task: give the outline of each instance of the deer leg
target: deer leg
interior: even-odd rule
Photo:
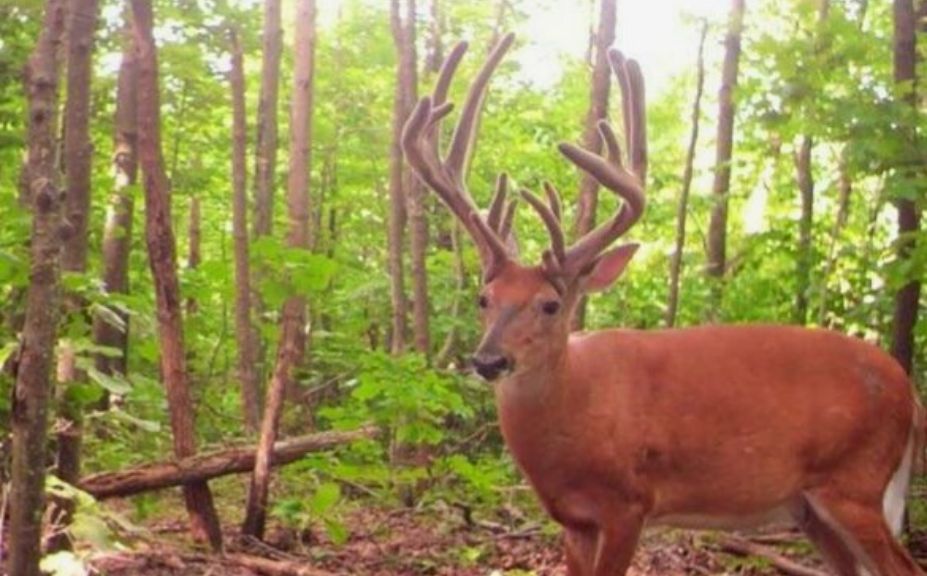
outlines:
[[[643,516],[637,510],[627,510],[621,513],[610,515],[599,527],[592,576],[624,576],[630,565],[637,546],[643,523]]]
[[[567,569],[567,576],[586,576],[591,573],[596,552],[596,532],[590,528],[566,528],[565,533],[565,550]]]
[[[801,496],[792,511],[792,515],[797,525],[815,546],[826,561],[839,576],[858,576],[857,563],[855,556],[846,543],[846,535],[841,533],[841,529],[831,517],[829,513],[809,498]]]
[[[880,576],[897,576],[922,575],[923,573],[902,545],[894,539],[884,517],[881,507],[881,499],[876,499],[874,504],[860,502],[829,493],[822,493],[806,496],[813,507],[831,518],[836,533],[847,548],[854,556],[858,573],[868,573]]]

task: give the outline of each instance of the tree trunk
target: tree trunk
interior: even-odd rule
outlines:
[[[830,326],[827,318],[828,300],[828,291],[827,284],[836,264],[837,247],[841,240],[843,231],[848,221],[850,206],[850,199],[852,192],[852,179],[848,162],[848,145],[845,145],[841,152],[838,167],[838,201],[837,212],[831,232],[829,246],[823,275],[819,301],[817,322],[819,326]]]
[[[413,297],[412,302],[414,347],[420,353],[427,356],[430,348],[429,319],[429,302],[426,261],[428,242],[428,224],[426,216],[426,204],[428,195],[423,185],[409,168],[404,167],[404,182],[407,193],[409,222],[410,226],[410,248]],[[416,5],[415,0],[407,0],[405,21],[393,19],[393,32],[399,63],[399,87],[404,101],[402,119],[403,124],[414,106],[418,98],[417,81],[417,66],[415,17]]]
[[[706,273],[711,283],[711,293],[707,316],[712,319],[717,319],[720,313],[722,295],[723,291],[722,286],[726,267],[727,217],[731,175],[731,165],[735,111],[734,107],[733,94],[736,87],[741,46],[741,36],[745,6],[745,0],[732,0],[727,33],[725,39],[725,53],[722,72],[722,81],[719,93],[719,112],[716,142],[716,155],[713,188],[714,204],[711,211],[709,227]]]
[[[812,246],[814,191],[814,183],[812,171],[812,157],[813,141],[811,136],[806,135],[801,138],[800,148],[795,152],[796,182],[800,193],[801,203],[801,212],[799,222],[799,236],[797,248],[797,281],[795,306],[793,310],[793,323],[802,325],[806,323],[808,310],[808,302],[812,261]]]
[[[257,121],[254,187],[254,238],[272,234],[275,181],[275,174],[278,139],[278,125],[277,116],[279,83],[283,33],[281,25],[281,0],[265,0],[264,7],[262,75]]]
[[[311,124],[313,105],[313,89],[316,5],[314,0],[297,0],[296,12],[294,80],[291,109],[290,153],[287,198],[289,221],[288,246],[295,249],[308,249],[310,236],[309,224],[311,212],[309,198]],[[267,390],[257,455],[250,485],[245,519],[242,529],[242,533],[259,538],[263,537],[269,488],[271,455],[276,438],[286,390],[292,386],[295,368],[301,363],[305,349],[305,332],[306,302],[302,296],[290,296],[283,307],[280,342],[273,374]]]
[[[193,406],[188,385],[184,351],[180,293],[177,275],[175,238],[171,224],[169,188],[161,150],[157,57],[152,31],[153,19],[151,4],[145,0],[132,0],[134,33],[138,52],[138,137],[139,157],[143,175],[146,215],[146,239],[156,298],[162,375],[165,385],[173,439],[174,454],[178,459],[196,454],[196,443]],[[195,482],[184,485],[184,496],[194,538],[201,541],[208,540],[214,549],[221,549],[222,533],[207,482]]]
[[[671,259],[670,282],[668,301],[666,313],[666,326],[671,327],[675,326],[679,299],[679,286],[684,250],[689,197],[693,175],[694,160],[698,138],[701,112],[700,108],[704,84],[704,47],[708,30],[707,22],[703,22],[698,49],[697,66],[696,89],[692,110],[691,119],[692,125],[682,180],[682,186],[677,208],[676,228],[674,252]]]
[[[406,97],[404,93],[402,78],[404,70],[403,59],[400,54],[397,63],[397,78],[394,97],[392,140],[390,150],[390,169],[389,186],[390,208],[388,231],[388,267],[390,278],[392,313],[390,347],[392,354],[401,354],[406,347],[405,340],[408,304],[404,286],[404,269],[403,258],[404,232],[406,221],[404,178],[405,173],[402,154],[400,145],[402,130],[407,112]],[[390,8],[392,33],[397,46],[401,46],[402,30],[402,18],[399,0],[391,0]]]
[[[97,18],[97,0],[69,0],[67,12],[67,91],[63,124],[66,202],[65,215],[71,232],[62,249],[61,266],[63,272],[82,274],[86,271],[88,246],[88,221],[91,199],[92,146],[89,133],[90,89],[92,70],[92,56]],[[86,377],[76,369],[76,353],[72,340],[64,340],[60,343],[57,376],[61,388],[56,427],[57,431],[57,458],[56,475],[65,482],[73,484],[79,479],[82,430],[82,418],[81,409],[70,388],[72,384]],[[66,315],[77,315],[83,312],[84,304],[76,294],[66,294]],[[62,499],[55,504],[60,510],[58,522],[69,525],[74,503]],[[69,540],[66,534],[62,533],[53,539],[52,549],[69,548]]]
[[[191,482],[203,481],[230,474],[247,472],[253,469],[256,456],[256,448],[252,446],[239,446],[200,454],[179,460],[152,463],[128,469],[97,474],[82,479],[77,486],[98,499],[123,497]],[[278,466],[294,462],[308,453],[322,451],[355,441],[374,437],[379,432],[375,427],[370,426],[350,431],[328,431],[292,438],[274,443],[270,465]]]
[[[590,102],[585,121],[585,126],[582,139],[585,148],[597,154],[601,152],[602,143],[598,131],[598,122],[607,118],[611,73],[607,52],[615,41],[616,11],[616,0],[601,0],[597,31],[595,35],[595,63],[593,68],[590,92]],[[577,204],[577,212],[573,237],[578,238],[590,232],[595,226],[598,186],[598,181],[588,173],[583,172]],[[579,301],[573,320],[573,329],[582,329],[585,323],[586,297]]]
[[[252,433],[258,430],[260,414],[259,385],[256,372],[257,352],[255,344],[255,330],[251,318],[251,295],[247,217],[246,150],[247,145],[245,97],[245,83],[242,52],[237,33],[234,29],[230,31],[231,53],[231,69],[230,76],[233,110],[233,143],[232,166],[233,198],[233,226],[235,265],[235,286],[236,296],[235,311],[236,337],[238,348],[238,375],[240,386],[243,417],[247,430]]]
[[[444,24],[443,14],[441,10],[441,0],[431,0],[430,7],[429,32],[425,40],[426,47],[425,68],[428,73],[436,75],[439,71],[444,59],[442,35],[443,34]]]
[[[900,98],[911,106],[911,124],[904,127],[905,137],[910,143],[908,150],[917,150],[916,133],[913,121],[917,111],[917,99],[915,90],[916,76],[916,18],[913,0],[894,0],[894,77]],[[893,315],[892,354],[909,375],[913,372],[914,330],[917,320],[921,283],[918,278],[911,278],[896,292]],[[911,261],[916,251],[916,235],[920,227],[920,214],[914,199],[904,198],[895,201],[898,214],[897,258],[901,261]],[[916,153],[904,159],[895,176],[899,179],[915,179],[923,173],[922,160]]]
[[[12,458],[8,554],[8,572],[15,576],[39,576],[42,522],[44,502],[47,408],[50,391],[50,377],[57,329],[60,253],[64,231],[62,217],[62,197],[56,183],[56,113],[59,63],[58,54],[64,27],[65,9],[63,0],[49,0],[46,5],[42,32],[26,67],[25,86],[28,99],[29,121],[27,140],[26,180],[31,201],[32,214],[30,281],[11,412]]]
[[[135,46],[128,19],[132,16],[127,12],[127,30],[118,78],[116,102],[113,164],[115,175],[115,186],[107,209],[102,246],[103,283],[107,294],[128,293],[128,268],[131,245],[134,202],[132,188],[136,184],[137,174],[136,84],[137,78]],[[115,323],[98,314],[94,319],[94,341],[97,345],[120,350],[122,356],[112,357],[102,354],[95,356],[95,366],[102,374],[127,374],[128,331],[129,315],[119,311],[114,311],[120,321]],[[109,392],[104,392],[101,408],[105,410],[109,404]]]
[[[454,293],[449,314],[452,322],[443,344],[435,359],[434,365],[438,367],[446,366],[449,362],[456,347],[459,336],[458,321],[460,317],[460,303],[465,291],[466,279],[466,274],[460,238],[460,226],[455,222],[452,227],[451,234],[452,249],[454,254],[454,264],[455,282]]]

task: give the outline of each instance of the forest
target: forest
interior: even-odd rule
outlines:
[[[927,0],[466,0],[0,0],[0,570],[15,576],[107,574],[614,575],[697,574],[918,574],[927,564],[927,484],[922,480],[924,419],[916,396],[927,382],[927,238],[921,218],[927,199],[926,91]],[[565,493],[614,473],[590,464],[582,480],[567,480],[566,468],[611,446],[609,415],[641,419],[638,470],[677,470],[657,424],[673,427],[681,454],[699,458],[681,412],[628,414],[637,406],[680,406],[707,414],[741,380],[736,403],[765,455],[753,460],[750,446],[733,461],[731,509],[762,489],[785,490],[763,467],[781,450],[796,461],[849,417],[858,432],[829,442],[843,450],[872,445],[873,460],[854,466],[854,486],[878,481],[888,508],[890,471],[913,471],[901,539],[870,542],[859,515],[822,514],[806,486],[798,525],[724,533],[656,527],[611,548],[604,499],[567,506]],[[526,363],[487,353],[512,310],[497,302],[527,285],[543,277],[539,315],[540,339],[519,342],[556,354],[555,330],[585,332],[632,343],[589,359],[573,390],[600,379],[580,413],[553,418],[513,415],[510,385]],[[649,405],[633,397],[609,404],[632,373],[663,382],[698,378],[704,368],[713,377]],[[726,417],[705,418],[693,429],[716,456],[724,451]],[[646,355],[650,334],[667,334],[665,358],[702,358],[687,369]],[[733,340],[710,336],[718,326],[764,325]],[[903,409],[886,408],[893,393],[885,373],[904,386]],[[630,240],[609,252],[619,228]],[[577,544],[589,526],[599,539]],[[769,393],[765,381],[792,381]]]

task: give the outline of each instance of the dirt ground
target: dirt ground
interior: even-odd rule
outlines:
[[[334,545],[321,530],[296,531],[272,526],[265,543],[245,540],[229,532],[225,557],[186,549],[180,544],[185,527],[178,523],[153,527],[154,538],[130,551],[96,556],[91,564],[96,573],[117,576],[142,574],[155,576],[208,575],[231,576],[292,574],[296,576],[352,575],[373,576],[421,575],[450,576],[564,576],[560,536],[546,526],[530,525],[513,528],[486,522],[468,524],[453,510],[442,513],[409,510],[357,509],[347,514],[345,523],[351,534],[344,545]],[[631,576],[709,574],[739,574],[758,576],[785,573],[797,576],[813,576],[824,572],[814,553],[795,533],[785,532],[740,536],[672,531],[652,531],[645,534],[634,560]],[[764,557],[744,556],[736,550],[744,544],[761,552]],[[785,567],[775,568],[776,562],[786,562]]]

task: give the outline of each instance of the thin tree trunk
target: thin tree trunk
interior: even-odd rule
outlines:
[[[316,10],[315,0],[298,0],[295,10],[295,62],[291,114],[290,154],[287,197],[289,220],[288,246],[295,249],[308,249],[311,236],[309,226],[311,212],[309,198],[310,149],[312,128],[314,57],[316,34],[315,22]],[[294,371],[301,361],[305,350],[305,334],[306,302],[302,296],[290,296],[283,307],[280,342],[272,378],[267,390],[257,455],[249,491],[245,520],[242,529],[242,533],[260,538],[264,533],[269,486],[272,450],[276,438],[286,390],[293,385]]]
[[[828,296],[827,282],[833,272],[836,262],[837,247],[849,218],[850,200],[852,192],[852,179],[848,162],[848,153],[847,146],[843,147],[838,166],[838,203],[837,212],[831,232],[831,236],[823,276],[818,309],[817,322],[819,326],[828,326],[827,316]]]
[[[113,164],[115,175],[115,184],[107,210],[103,236],[103,283],[107,294],[128,293],[128,268],[131,245],[134,201],[131,187],[136,184],[138,164],[137,156],[136,101],[136,86],[137,78],[135,46],[128,19],[132,15],[127,11],[127,27],[117,85]],[[102,353],[95,357],[95,368],[102,373],[108,375],[127,374],[128,333],[129,316],[121,311],[114,311],[120,322],[114,322],[98,314],[93,321],[94,342],[98,345],[119,350],[122,354],[116,358]],[[105,410],[109,405],[109,393],[105,391],[100,407]]]
[[[801,205],[801,213],[799,221],[799,239],[797,249],[797,282],[795,300],[795,306],[793,310],[793,323],[803,325],[807,322],[811,289],[811,273],[813,262],[813,255],[814,191],[813,168],[812,162],[813,140],[811,134],[805,133],[801,138],[801,144],[795,154],[796,183],[800,193]],[[820,30],[826,23],[830,6],[829,0],[817,0],[818,5],[817,20],[818,30],[813,39],[813,52],[816,57],[826,47]],[[813,103],[805,103],[805,106],[813,106]]]
[[[233,198],[233,233],[234,239],[236,299],[235,310],[236,336],[238,347],[238,374],[240,385],[243,419],[249,432],[258,431],[260,414],[259,403],[259,386],[256,369],[257,353],[255,345],[255,331],[251,318],[251,295],[247,214],[247,190],[246,157],[247,137],[245,99],[245,83],[242,52],[237,33],[233,28],[230,32],[231,54],[231,71],[230,76],[233,110],[233,143],[232,166]]]
[[[590,103],[587,112],[582,140],[585,148],[595,153],[600,153],[602,145],[597,126],[599,121],[607,118],[611,73],[607,52],[615,41],[616,11],[616,0],[600,0],[600,8],[597,32],[594,39],[595,49],[595,63],[593,68],[590,92]],[[584,172],[582,176],[577,203],[577,213],[573,232],[575,239],[585,235],[595,227],[597,198],[599,185],[595,178]],[[585,322],[586,298],[582,297],[578,305],[573,320],[573,329],[582,329]]]
[[[442,37],[444,26],[443,12],[441,10],[441,0],[431,0],[430,7],[429,32],[425,40],[426,46],[425,68],[428,73],[433,74],[437,74],[444,59]]]
[[[145,0],[132,0],[134,33],[138,51],[138,116],[139,158],[143,174],[146,215],[146,239],[156,298],[162,375],[166,389],[173,439],[174,454],[178,459],[196,454],[196,438],[193,407],[188,385],[184,351],[180,293],[176,267],[176,248],[170,213],[169,186],[165,171],[161,147],[157,57],[152,31],[153,19],[151,4]],[[184,496],[194,538],[201,541],[208,540],[214,549],[221,549],[223,537],[207,482],[194,482],[184,486]]]
[[[916,131],[917,97],[915,87],[917,79],[916,68],[917,55],[916,44],[916,28],[917,22],[913,0],[894,0],[894,80],[900,85],[897,89],[901,99],[911,107],[909,125],[904,127],[906,139],[912,144],[907,149],[917,150]],[[891,352],[908,374],[912,374],[914,349],[914,330],[917,320],[921,283],[918,278],[912,278],[896,292],[892,324],[893,328]],[[901,261],[911,261],[916,251],[916,235],[920,228],[920,213],[914,199],[903,198],[895,201],[898,214],[897,258]],[[923,173],[923,161],[918,155],[903,159],[907,163],[896,170],[896,179],[913,179]]]
[[[406,219],[403,158],[400,146],[401,135],[407,111],[406,97],[404,93],[402,78],[404,67],[401,52],[397,62],[396,86],[394,98],[392,140],[390,150],[390,171],[389,186],[390,208],[388,231],[388,267],[390,279],[392,313],[390,349],[393,354],[401,354],[406,348],[405,339],[408,303],[405,291],[403,253]],[[391,0],[391,25],[393,36],[397,46],[401,46],[402,30],[402,18],[399,0]]]
[[[26,168],[28,188],[33,216],[31,238],[30,282],[11,412],[12,458],[8,554],[8,572],[15,576],[40,576],[39,563],[41,556],[41,536],[44,501],[47,414],[58,314],[58,289],[61,246],[63,242],[62,199],[56,181],[56,113],[59,65],[58,54],[64,27],[65,9],[63,0],[49,0],[46,6],[42,32],[26,67],[25,86],[28,99],[29,119]]]
[[[793,310],[793,323],[804,325],[807,319],[811,272],[814,193],[814,183],[812,171],[812,157],[813,141],[811,136],[806,135],[802,137],[800,146],[795,154],[796,182],[800,193],[801,203],[801,212],[799,222],[799,236],[797,248],[797,281],[795,306]]]
[[[63,124],[66,202],[65,215],[71,232],[62,249],[61,264],[63,272],[82,274],[86,271],[88,246],[88,221],[91,199],[92,146],[89,133],[90,95],[93,49],[97,18],[97,0],[68,0],[67,19],[67,91]],[[57,460],[56,475],[62,480],[73,485],[79,479],[82,430],[81,409],[71,390],[71,385],[85,377],[76,368],[76,353],[73,342],[68,339],[60,342],[57,376],[60,387],[60,396],[57,418]],[[66,294],[66,315],[81,314],[85,305],[76,294]],[[57,520],[64,525],[69,524],[73,511],[73,502],[61,500],[55,503],[61,512]],[[68,536],[62,533],[51,542],[52,549],[68,548],[70,544]]]
[[[265,0],[264,7],[262,75],[257,121],[254,187],[254,238],[272,234],[273,222],[276,160],[278,141],[278,98],[283,32],[281,25],[281,0]]]
[[[679,299],[679,288],[686,233],[686,223],[688,211],[688,203],[693,175],[694,160],[698,138],[701,112],[701,101],[704,85],[704,48],[708,30],[708,25],[705,21],[702,26],[698,50],[697,65],[696,90],[692,108],[691,121],[691,129],[677,210],[675,242],[674,251],[671,259],[670,282],[668,301],[666,315],[666,326],[671,327],[675,326]]]
[[[420,353],[427,356],[430,349],[429,310],[429,299],[426,262],[429,234],[426,213],[427,192],[422,184],[409,168],[404,169],[405,188],[407,193],[410,234],[411,271],[413,294],[412,304],[413,322],[413,336],[415,349]],[[403,124],[418,98],[417,82],[417,57],[415,45],[416,38],[415,17],[416,5],[415,0],[407,0],[405,22],[398,22],[398,29],[394,28],[394,38],[400,63],[399,81],[404,100]]]
[[[735,108],[732,94],[736,88],[741,47],[741,37],[745,7],[745,0],[732,0],[727,33],[725,39],[725,54],[722,72],[722,81],[719,93],[719,115],[717,130],[715,170],[713,188],[714,204],[711,211],[709,227],[706,273],[711,283],[711,293],[707,316],[712,319],[717,319],[720,313],[723,290],[722,285],[726,267],[727,222],[728,198],[730,190],[731,170]]]

